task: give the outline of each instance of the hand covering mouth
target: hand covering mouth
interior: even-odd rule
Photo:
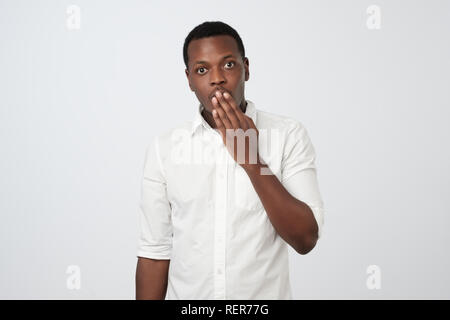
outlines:
[[[214,98],[216,91],[220,91],[223,95],[224,92],[228,92],[231,95],[228,91],[221,87],[216,87],[210,94],[208,97],[210,102],[213,96]]]

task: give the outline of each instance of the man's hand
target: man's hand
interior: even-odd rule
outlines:
[[[231,95],[226,92],[223,95],[220,91],[216,91],[216,96],[211,99],[214,107],[213,111],[213,115],[217,128],[221,135],[224,143],[235,161],[245,169],[249,168],[253,164],[260,163],[258,148],[258,143],[259,133],[252,119],[243,113],[241,109],[237,106],[235,101]]]

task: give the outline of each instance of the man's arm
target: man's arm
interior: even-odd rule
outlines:
[[[247,165],[245,169],[257,193],[273,226],[279,235],[300,254],[304,255],[311,251],[315,246],[318,239],[318,226],[312,210],[306,203],[292,196],[286,189],[274,174],[266,175],[261,175],[260,171],[263,166],[269,171],[269,167],[259,162],[256,164]]]
[[[136,299],[141,299],[164,300],[167,291],[169,266],[172,248],[172,234],[171,207],[167,197],[167,184],[163,169],[159,155],[159,148],[158,137],[155,137],[151,145],[147,147],[142,183],[142,189],[140,205],[141,211],[139,219],[139,224],[140,234],[138,244],[136,275]]]
[[[305,129],[298,121],[286,135],[289,139],[289,146],[285,146],[286,151],[283,156],[282,173],[285,180],[294,176],[303,175],[307,172],[313,172],[312,184],[301,190],[296,185],[293,191],[300,194],[296,197],[289,192],[272,172],[264,175],[260,174],[262,168],[270,172],[269,167],[260,159],[258,151],[259,132],[252,118],[244,114],[230,94],[217,92],[215,97],[211,99],[214,106],[213,116],[223,141],[233,158],[247,173],[259,197],[274,228],[280,236],[300,254],[306,254],[313,249],[320,235],[320,226],[317,222],[314,211],[306,202],[299,200],[307,196],[319,205],[321,201],[316,182],[314,161],[315,157],[315,151]],[[238,139],[243,144],[245,152],[244,159],[238,159],[238,151],[243,149],[233,143],[235,137],[241,138],[244,132],[245,143]],[[249,162],[250,157],[256,155],[257,164]],[[321,210],[317,215],[319,220],[323,219]],[[252,135],[257,137],[256,141],[251,139]],[[305,183],[297,181],[300,187]],[[249,131],[249,144],[246,136]]]
[[[164,300],[166,295],[168,280],[168,272],[170,261],[169,259],[160,260],[138,257],[136,272],[136,300]]]

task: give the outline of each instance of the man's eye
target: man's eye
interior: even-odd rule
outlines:
[[[197,73],[199,73],[199,69],[200,70],[204,69],[202,70],[206,69],[203,67],[201,67],[197,69]],[[203,74],[203,72],[200,72],[200,74]]]
[[[228,62],[227,61],[226,65],[231,64],[232,64],[231,68],[232,67],[234,66],[234,62],[232,61]]]

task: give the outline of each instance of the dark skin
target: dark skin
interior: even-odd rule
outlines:
[[[222,92],[227,92],[233,96],[240,109],[245,112],[246,108],[246,103],[244,95],[245,83],[249,78],[249,62],[247,58],[242,59],[237,47],[235,40],[229,36],[216,36],[194,40],[190,42],[187,50],[189,59],[188,65],[189,69],[184,70],[188,79],[190,88],[196,95],[201,104],[205,107],[202,114],[203,117],[212,128],[216,128],[216,124],[213,117],[212,112],[214,107],[210,98],[216,89]],[[202,61],[205,63],[196,63]]]
[[[168,259],[160,260],[138,257],[135,280],[136,288],[136,300],[164,300],[166,295],[168,280],[168,273],[170,262]]]
[[[300,254],[307,254],[315,247],[318,237],[318,226],[311,209],[308,205],[292,196],[284,187],[261,158],[257,150],[259,133],[252,119],[245,114],[246,106],[244,95],[245,81],[249,80],[249,59],[241,57],[235,39],[225,34],[191,41],[188,47],[189,66],[185,71],[191,89],[205,108],[202,115],[211,127],[219,132],[225,145],[235,161],[246,171],[255,189],[275,230],[286,242]],[[237,150],[238,138],[236,134],[236,129],[249,130],[256,135],[256,143],[250,143],[250,139],[243,137],[245,154],[244,160],[238,158]],[[261,168],[265,168],[270,174],[261,174]],[[234,149],[227,143],[234,138]],[[256,161],[250,161],[250,153],[255,157]]]

